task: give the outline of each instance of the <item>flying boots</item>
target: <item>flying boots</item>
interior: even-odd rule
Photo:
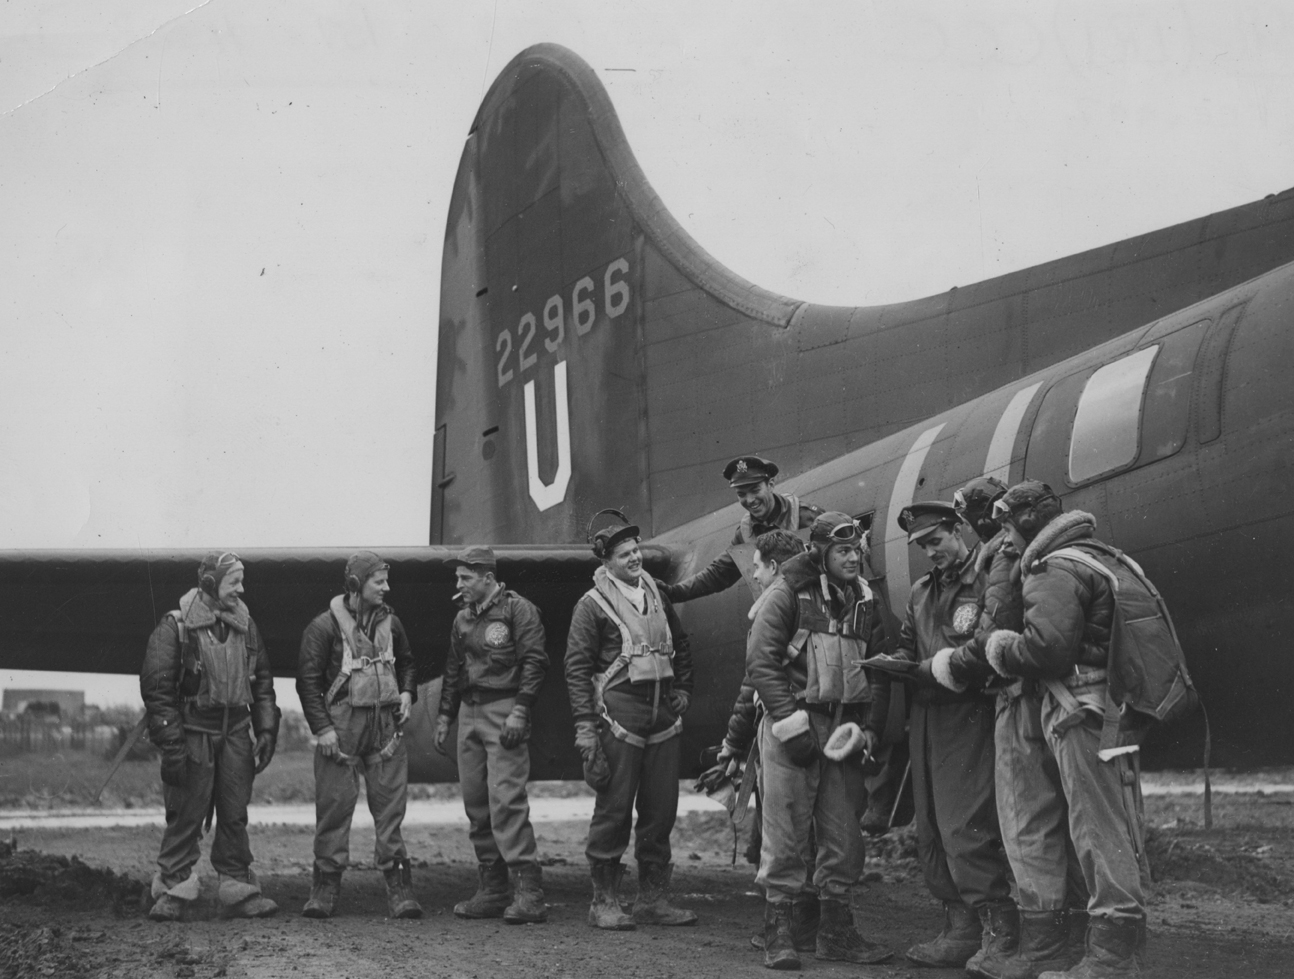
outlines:
[[[254,874],[248,871],[246,881],[224,875],[219,875],[217,898],[222,918],[258,918],[269,917],[277,912],[278,907],[275,902],[263,896],[258,882]]]
[[[1080,956],[1071,953],[1069,939],[1072,917],[1064,909],[1047,911],[1020,911],[1020,935],[1017,951],[1007,959],[999,961],[989,960],[981,965],[979,975],[988,979],[1035,979],[1040,973],[1051,970],[1062,970],[1076,962]]]
[[[633,921],[637,924],[649,924],[675,926],[694,925],[698,919],[694,912],[675,907],[669,903],[668,897],[672,875],[672,863],[639,862],[639,894],[633,908]]]
[[[849,905],[841,900],[820,899],[821,918],[817,931],[815,957],[821,960],[840,961],[862,964],[878,964],[889,960],[894,955],[890,949],[862,937],[857,931]]]
[[[905,953],[910,962],[919,965],[944,968],[962,968],[980,947],[982,930],[977,913],[964,903],[944,902],[945,922],[943,929],[934,939],[915,945]]]
[[[332,917],[338,899],[342,874],[338,872],[325,873],[315,866],[313,874],[313,883],[310,896],[302,911],[302,915],[308,918],[323,919]]]
[[[1003,962],[1016,952],[1020,937],[1020,914],[1014,902],[1007,900],[984,905],[978,910],[982,931],[981,948],[966,962],[965,969],[970,975],[984,979],[992,979]]]
[[[148,915],[151,920],[162,922],[174,922],[182,919],[186,902],[169,894],[163,893],[155,902],[149,910]]]
[[[406,858],[397,858],[390,869],[383,871],[387,894],[389,917],[399,919],[412,919],[421,917],[422,908],[413,895],[410,861]]]
[[[617,861],[596,861],[591,863],[591,874],[593,890],[593,899],[589,908],[588,922],[591,927],[607,930],[624,931],[635,929],[634,919],[629,915],[625,914],[619,903],[617,892],[625,868]]]
[[[548,913],[541,884],[542,872],[538,864],[527,864],[511,871],[514,897],[503,913],[504,921],[510,924],[541,923],[547,921]]]
[[[198,875],[191,871],[186,879],[168,887],[163,881],[160,871],[155,873],[151,883],[151,896],[155,902],[149,910],[149,916],[151,920],[162,922],[172,922],[182,920],[186,906],[199,897],[200,885]]]
[[[764,967],[776,970],[799,970],[802,965],[792,938],[792,903],[785,901],[777,902],[767,901],[765,907],[763,942],[764,952]]]
[[[1102,917],[1092,917],[1089,923],[1086,954],[1078,964],[1064,972],[1052,971],[1041,973],[1038,979],[1124,979],[1141,976],[1136,955],[1144,924],[1143,919],[1113,919]]]
[[[509,887],[509,873],[505,863],[501,861],[478,864],[478,889],[472,897],[455,905],[453,911],[457,917],[468,919],[500,918],[511,905],[512,898]]]

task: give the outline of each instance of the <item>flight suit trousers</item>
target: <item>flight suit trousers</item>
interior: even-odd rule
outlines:
[[[1069,830],[1090,896],[1087,907],[1089,915],[1129,921],[1144,919],[1149,870],[1144,847],[1144,821],[1138,776],[1126,753],[1103,763],[1098,756],[1102,722],[1101,715],[1085,710],[1083,721],[1060,731],[1055,727],[1067,714],[1049,691],[1044,695],[1041,718],[1049,747],[1054,754],[1068,807]]]
[[[612,773],[610,787],[597,795],[585,853],[590,862],[618,862],[628,847],[631,829],[634,829],[636,861],[666,864],[671,861],[670,835],[678,812],[680,737],[676,736],[640,749],[614,737],[603,720],[598,723],[601,743]],[[612,717],[629,732],[643,737],[669,729],[677,719],[662,696],[654,711],[651,702],[613,688],[605,692],[605,702]],[[635,802],[638,816],[636,827],[632,827]]]
[[[470,823],[470,836],[479,863],[490,864],[503,861],[511,868],[536,863],[536,846],[526,790],[530,768],[529,746],[525,742],[512,749],[500,745],[499,736],[515,703],[513,696],[486,703],[461,703],[458,715],[457,758],[464,807]]]
[[[1044,736],[1041,718],[1042,697],[1031,683],[1016,684],[998,694],[995,735],[997,805],[1003,843],[1017,887],[1019,908],[1028,912],[1086,908],[1089,896],[1069,833],[1068,810],[1056,760]]]
[[[982,695],[973,699],[940,705],[914,704],[910,722],[910,746],[919,857],[931,895],[942,901],[963,902],[973,908],[1011,898],[1007,866],[1000,833],[994,787],[994,703]]]
[[[166,824],[158,857],[159,876],[163,885],[169,888],[186,880],[199,860],[203,823],[214,802],[216,820],[210,858],[216,873],[246,881],[252,860],[247,831],[247,808],[251,798],[254,774],[253,745],[249,726],[225,735],[186,731],[187,773],[184,788],[163,785]]]
[[[822,756],[809,767],[800,767],[790,759],[782,742],[772,734],[770,718],[765,716],[758,731],[762,769],[763,813],[761,858],[756,880],[770,902],[790,901],[803,892],[816,893],[825,899],[849,902],[851,888],[862,876],[866,850],[858,820],[865,793],[863,769],[856,757],[837,763]],[[809,715],[820,745],[826,743],[831,733],[830,719],[816,714]],[[815,859],[812,841],[817,843]]]
[[[401,831],[407,800],[407,750],[401,739],[390,758],[382,759],[379,753],[395,733],[395,707],[358,708],[339,711],[334,704],[330,709],[349,760],[325,757],[317,748],[314,759],[316,798],[315,868],[322,873],[342,873],[349,864],[349,836],[353,814],[358,798],[360,776],[364,778],[369,809],[375,824],[375,864],[381,871],[391,869],[395,860],[407,857]]]

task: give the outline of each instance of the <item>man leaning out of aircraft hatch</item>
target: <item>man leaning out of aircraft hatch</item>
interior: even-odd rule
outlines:
[[[888,709],[889,681],[880,676],[874,686],[857,663],[885,645],[885,623],[872,592],[861,575],[863,534],[855,520],[840,512],[826,512],[813,520],[808,553],[794,555],[781,566],[781,576],[758,601],[747,644],[747,675],[766,711],[758,729],[763,794],[763,843],[757,881],[766,894],[764,942],[766,968],[799,969],[797,944],[804,948],[812,914],[796,913],[817,903],[821,912],[813,950],[819,959],[878,964],[892,957],[892,951],[859,935],[850,908],[850,890],[863,876],[864,845],[855,807],[865,793],[863,763],[878,743]],[[818,850],[809,886],[806,860],[811,832]]]
[[[150,738],[160,749],[166,823],[152,885],[153,906],[148,916],[157,921],[177,921],[200,892],[196,867],[204,821],[214,809],[217,824],[209,858],[219,877],[218,902],[225,917],[264,917],[274,914],[278,905],[262,895],[254,873],[247,831],[248,809],[255,774],[264,770],[274,755],[279,721],[268,654],[243,599],[244,566],[236,554],[211,552],[198,565],[199,586],[181,597],[178,609],[165,615],[148,640],[141,676],[141,692],[145,704]]]
[[[575,605],[568,634],[565,668],[569,697],[576,726],[576,745],[583,757],[586,780],[597,793],[586,850],[591,869],[593,897],[589,913],[590,926],[610,930],[633,930],[636,924],[689,925],[697,921],[696,914],[672,906],[668,899],[672,873],[670,835],[677,816],[681,721],[688,707],[693,683],[690,643],[668,599],[661,595],[653,578],[643,572],[638,527],[631,525],[602,527],[592,538],[592,551],[602,562],[594,574],[594,586]],[[633,827],[639,887],[631,916],[622,911],[617,894],[624,869],[620,864]],[[632,828],[635,800],[638,820]]]
[[[797,496],[785,496],[774,492],[773,487],[779,468],[772,461],[755,456],[745,456],[731,460],[723,470],[723,476],[734,490],[740,503],[746,511],[733,537],[732,545],[752,544],[760,534],[777,529],[793,531],[809,527],[822,508],[810,503],[801,503]],[[742,578],[734,556],[725,551],[706,568],[675,584],[661,584],[661,590],[673,603],[685,602],[725,590]]]
[[[957,692],[939,684],[935,677],[946,669],[950,648],[963,644],[973,635],[980,618],[987,576],[978,563],[979,542],[969,550],[961,536],[961,517],[952,504],[934,501],[914,503],[900,512],[897,522],[911,543],[920,546],[934,567],[911,586],[896,656],[917,663],[909,736],[919,855],[929,891],[944,904],[945,925],[937,937],[911,947],[905,955],[917,965],[960,968],[981,951],[986,955],[997,947],[993,923],[1007,918],[1013,907],[998,821],[995,790],[994,697],[984,689],[991,672],[984,668],[981,681]]]
[[[457,761],[463,801],[478,862],[478,889],[472,897],[455,905],[454,914],[466,919],[499,918],[514,924],[546,922],[547,914],[528,803],[530,712],[548,670],[545,636],[537,607],[496,579],[496,558],[492,548],[473,545],[456,556],[456,579],[460,595],[468,601],[453,622],[433,746],[443,753],[451,724],[457,718]]]
[[[348,558],[343,575],[345,592],[334,597],[327,608],[308,624],[301,639],[296,686],[306,719],[317,739],[314,762],[316,809],[313,888],[302,914],[314,918],[331,918],[349,857],[349,835],[361,773],[365,779],[368,805],[375,824],[375,863],[384,875],[391,918],[417,918],[423,910],[413,896],[410,864],[401,831],[407,803],[407,755],[400,728],[408,718],[416,695],[414,658],[405,629],[385,600],[389,590],[389,565],[372,551],[360,551]]]

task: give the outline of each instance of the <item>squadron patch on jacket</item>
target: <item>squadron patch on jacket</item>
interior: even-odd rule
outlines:
[[[963,604],[956,609],[953,616],[953,630],[959,634],[966,634],[972,631],[979,618],[979,609],[977,605],[971,604]]]
[[[496,621],[491,623],[486,627],[485,634],[485,640],[487,644],[493,647],[501,647],[506,645],[510,640],[510,632],[508,626],[502,622]]]

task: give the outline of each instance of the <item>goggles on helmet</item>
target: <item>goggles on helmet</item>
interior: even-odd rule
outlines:
[[[1000,498],[994,502],[992,510],[992,518],[1000,524],[1013,519],[1019,514],[1034,507],[1043,501],[1057,498],[1053,495],[1040,497],[1031,501],[1023,501],[1009,507],[1004,498]]]
[[[832,543],[852,543],[861,541],[863,534],[857,520],[839,523],[831,529],[828,536]]]

